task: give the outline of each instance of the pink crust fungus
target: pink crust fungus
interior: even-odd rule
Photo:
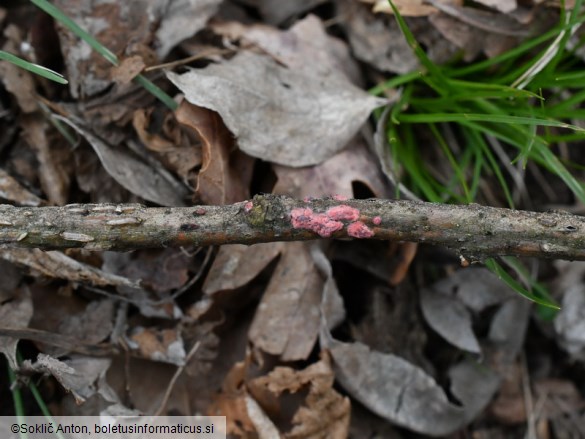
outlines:
[[[331,219],[336,220],[355,221],[359,218],[360,214],[359,210],[346,205],[341,205],[330,208],[326,213]]]
[[[348,226],[347,231],[348,235],[357,238],[369,238],[374,236],[374,232],[369,228],[361,221],[358,221],[353,223]]]
[[[340,194],[335,194],[334,196],[333,194],[333,199],[339,201],[344,201],[348,200],[348,197],[345,196]]]
[[[372,223],[375,225],[380,225],[382,221],[381,217],[379,216],[377,216],[372,219]]]
[[[343,228],[343,223],[334,220],[325,214],[316,214],[309,208],[296,208],[291,211],[291,221],[294,228],[297,228],[310,230],[318,234],[322,237],[326,238],[331,236],[331,234]]]
[[[248,213],[252,210],[253,206],[253,202],[251,201],[249,201],[245,203],[244,207],[244,211],[247,213]]]

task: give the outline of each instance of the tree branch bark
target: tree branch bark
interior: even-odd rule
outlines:
[[[361,200],[344,200],[332,198],[301,200],[275,195],[258,195],[252,200],[224,206],[201,206],[174,208],[150,208],[137,204],[79,204],[60,207],[28,207],[0,206],[0,246],[45,249],[84,248],[94,250],[128,250],[192,245],[203,246],[239,243],[250,244],[263,242],[309,240],[321,238],[344,238],[394,240],[423,242],[451,248],[471,263],[487,257],[509,255],[578,260],[585,260],[585,217],[560,212],[540,213],[488,207],[477,205],[454,205],[377,199]]]

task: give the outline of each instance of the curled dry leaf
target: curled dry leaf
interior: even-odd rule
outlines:
[[[241,52],[230,60],[180,75],[171,72],[167,73],[168,78],[182,91],[189,102],[218,112],[226,125],[236,136],[240,149],[252,156],[276,163],[297,167],[320,163],[345,147],[365,121],[373,109],[385,104],[386,100],[374,97],[357,88],[347,81],[335,76],[314,76],[284,68],[271,59],[247,52]]]
[[[165,168],[175,172],[188,186],[195,186],[196,172],[195,168],[201,165],[202,156],[200,141],[191,134],[187,128],[182,128],[175,118],[173,113],[167,112],[161,125],[159,119],[160,115],[156,108],[140,109],[134,111],[132,123],[141,141],[148,150],[152,151],[159,157]]]
[[[247,437],[246,435],[255,431],[256,429],[254,424],[250,418],[246,404],[247,391],[245,385],[247,366],[246,362],[237,362],[233,366],[224,379],[221,390],[209,408],[207,415],[212,416],[226,416],[227,424],[227,432],[230,434],[235,434],[241,437]]]
[[[326,437],[334,439],[346,438],[348,434],[351,405],[348,398],[342,396],[333,389],[334,376],[328,355],[324,355],[321,360],[300,371],[287,367],[277,367],[267,375],[253,380],[248,385],[250,392],[255,395],[261,395],[267,391],[277,398],[285,394],[298,394],[306,388],[308,392],[301,405],[292,417],[293,428],[283,436],[287,438],[319,438]],[[279,405],[284,407],[284,403]]]
[[[230,204],[250,198],[248,189],[252,176],[253,160],[236,149],[233,137],[226,127],[217,113],[213,111],[193,105],[184,100],[176,112],[177,120],[182,124],[194,130],[199,136],[202,142],[202,166],[197,179],[196,195],[204,204],[215,205]]]

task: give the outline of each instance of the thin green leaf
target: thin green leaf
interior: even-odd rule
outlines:
[[[497,263],[494,259],[491,258],[485,261],[486,267],[495,274],[511,288],[519,294],[532,301],[543,306],[555,309],[560,309],[560,307],[555,303],[545,298],[540,297],[527,290],[517,281],[509,275],[506,270]]]
[[[64,76],[59,73],[45,67],[27,61],[7,52],[0,50],[0,59],[10,62],[19,67],[29,71],[35,74],[53,81],[62,84],[68,84],[67,80]]]

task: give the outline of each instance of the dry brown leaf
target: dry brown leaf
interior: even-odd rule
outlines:
[[[179,366],[183,366],[185,362],[186,353],[184,349],[182,337],[177,329],[166,329],[146,328],[138,326],[133,328],[131,332],[127,337],[127,345],[141,357],[156,361],[165,362]]]
[[[200,141],[191,134],[189,129],[181,127],[172,113],[166,113],[162,125],[159,120],[160,116],[154,107],[149,109],[139,109],[134,112],[132,123],[140,139],[147,149],[156,153],[166,168],[177,173],[188,186],[195,186],[195,168],[201,165],[202,155]]]
[[[131,288],[139,288],[141,282],[131,280],[127,278],[108,273],[89,265],[80,262],[57,251],[49,251],[45,252],[37,249],[0,249],[0,257],[10,262],[28,267],[33,270],[42,275],[54,278],[66,279],[71,281],[98,286],[123,286]]]
[[[182,91],[189,102],[218,112],[226,125],[237,137],[238,145],[247,154],[264,160],[295,167],[318,164],[343,149],[363,124],[373,109],[385,104],[386,100],[374,97],[336,76],[314,76],[284,68],[271,59],[248,52],[241,52],[232,59],[180,75],[171,72],[167,73],[168,78]]]
[[[13,328],[26,328],[28,325],[33,314],[33,306],[29,290],[25,287],[16,290],[10,299],[0,303],[0,325],[4,327]],[[18,339],[7,337],[0,337],[0,352],[5,355],[12,370],[18,370],[18,364],[16,356],[16,351]]]
[[[344,439],[348,437],[348,432],[351,406],[348,398],[342,396],[333,389],[334,376],[328,356],[324,355],[319,362],[313,364],[302,370],[298,371],[288,367],[277,367],[267,375],[250,381],[248,386],[252,395],[267,391],[278,398],[284,393],[297,394],[304,389],[308,389],[308,393],[302,404],[294,414],[292,418],[293,428],[283,436],[288,439]]]
[[[245,399],[248,394],[244,385],[246,377],[247,365],[245,362],[236,362],[226,376],[222,385],[222,389],[211,404],[207,413],[210,416],[226,416],[228,434],[235,434],[245,438],[246,433],[251,433],[256,430],[253,422],[249,417]]]
[[[122,60],[119,65],[113,67],[111,73],[111,79],[116,82],[122,84],[127,84],[131,82],[135,77],[143,71],[146,65],[142,57],[138,55],[133,55]]]
[[[204,204],[217,205],[230,204],[249,198],[249,187],[252,175],[253,160],[236,149],[232,135],[225,126],[217,113],[191,104],[184,100],[176,112],[177,120],[182,124],[194,130],[199,136],[202,142],[202,167],[199,173],[196,191],[196,195]]]
[[[209,271],[202,289],[206,294],[211,295],[220,291],[233,290],[247,284],[251,281],[275,258],[280,254],[284,247],[284,243],[263,243],[249,246],[237,244],[221,246]]]
[[[498,421],[508,425],[513,424],[524,424],[527,419],[527,411],[524,387],[522,374],[524,373],[521,363],[518,361],[513,364],[508,366],[505,371],[502,369],[503,380],[502,384],[496,397],[489,407],[490,414],[495,417]]]
[[[247,413],[257,432],[259,439],[280,439],[280,435],[277,428],[255,400],[251,396],[246,396],[245,401]]]
[[[450,369],[451,391],[463,405],[455,405],[449,401],[444,391],[433,378],[418,367],[393,354],[385,354],[372,350],[360,343],[342,343],[331,339],[329,346],[333,361],[336,379],[351,395],[375,413],[396,424],[424,434],[439,435],[448,435],[459,429],[472,420],[483,410],[499,386],[499,378],[487,368],[481,368],[473,362],[463,362]]]
[[[278,264],[267,287],[249,332],[249,338],[255,346],[270,354],[279,355],[283,361],[290,361],[306,359],[310,353],[318,337],[320,317],[319,311],[324,284],[324,280],[314,263],[310,250],[310,244],[302,242],[292,242],[286,244]]]
[[[327,34],[323,23],[317,16],[311,14],[298,21],[289,30],[281,30],[274,27],[262,24],[256,24],[247,26],[238,22],[226,22],[212,23],[211,27],[215,32],[228,37],[232,39],[254,44],[282,64],[293,70],[309,74],[326,76],[331,75],[336,75],[344,77],[356,84],[361,83],[361,74],[357,64],[350,54],[346,43]]]
[[[425,0],[429,3],[433,5],[442,12],[475,28],[483,30],[487,32],[503,35],[517,37],[525,37],[529,36],[531,32],[529,27],[506,15],[480,9],[476,8],[442,2],[438,0]]]
[[[59,116],[54,116],[73,128],[90,143],[106,171],[122,186],[137,196],[164,206],[185,206],[186,188],[171,175],[163,172],[159,169],[154,169],[126,149],[121,148],[120,145],[114,147],[78,124],[69,119]]]
[[[33,75],[10,62],[4,61],[0,63],[0,79],[7,91],[11,93],[15,97],[19,107],[25,113],[31,113],[38,110],[37,97]],[[22,41],[19,29],[10,23],[3,32],[9,39],[1,49],[7,52],[21,57],[17,49]]]
[[[29,191],[24,187],[15,179],[12,176],[2,169],[0,169],[0,198],[13,202],[15,205],[28,206],[38,206],[44,201]]]
[[[24,130],[24,137],[29,145],[36,153],[38,162],[42,164],[39,168],[39,177],[42,189],[51,203],[58,205],[63,205],[67,204],[71,179],[67,167],[66,162],[70,162],[70,150],[64,151],[59,149],[56,145],[51,144],[47,135],[49,126],[46,122],[45,118],[38,115],[30,115],[22,120],[22,126]]]
[[[183,40],[195,34],[199,31],[204,28],[207,22],[217,11],[219,6],[223,2],[220,0],[157,0],[155,1],[149,1],[146,9],[150,16],[155,17],[153,21],[157,22],[156,31],[157,54],[160,59],[165,58],[173,47]]]
[[[375,15],[363,5],[358,4],[355,0],[342,0],[340,4],[340,13],[348,19],[343,24],[347,32],[349,41],[355,57],[381,70],[401,74],[411,72],[419,65],[419,61],[406,41],[395,20],[388,20],[386,16]]]
[[[114,317],[114,302],[110,300],[96,300],[89,303],[82,313],[74,314],[64,314],[58,329],[58,332],[62,334],[75,334],[76,338],[87,344],[97,344],[109,337],[113,329]],[[58,311],[56,307],[50,307],[52,312]]]
[[[137,2],[107,3],[94,4],[92,0],[60,0],[55,3],[62,11],[76,23],[83,23],[82,27],[116,55],[129,56],[139,53],[144,55],[144,48],[154,45],[159,60],[165,58],[175,45],[202,29],[210,17],[215,13],[220,2],[219,0],[145,0]],[[91,50],[86,43],[73,35],[66,27],[58,26],[58,32],[67,69],[67,75],[72,96],[76,98],[84,98],[93,96],[105,90],[110,84],[111,64],[96,52]]]
[[[106,257],[107,265],[107,269],[130,279],[140,279],[140,285],[149,291],[155,292],[157,297],[162,299],[170,296],[172,290],[180,288],[188,281],[189,275],[189,269],[192,261],[185,253],[178,249],[166,249],[164,250],[144,250],[126,255],[129,257],[118,257],[110,255]]]
[[[33,363],[29,360],[25,360],[22,365],[22,369],[26,371],[46,373],[53,375],[58,382],[68,391],[72,393],[77,403],[80,404],[98,393],[101,396],[107,401],[113,403],[119,402],[117,395],[106,382],[105,377],[107,371],[111,363],[111,359],[85,357],[75,355],[64,361],[43,354],[39,354],[36,362]]]
[[[297,198],[339,195],[350,198],[354,196],[352,183],[357,182],[365,184],[376,197],[389,198],[391,194],[385,179],[380,170],[378,161],[368,149],[361,138],[355,138],[347,148],[318,165],[299,169],[278,165],[273,166],[278,180],[272,192],[279,194],[285,194]]]

